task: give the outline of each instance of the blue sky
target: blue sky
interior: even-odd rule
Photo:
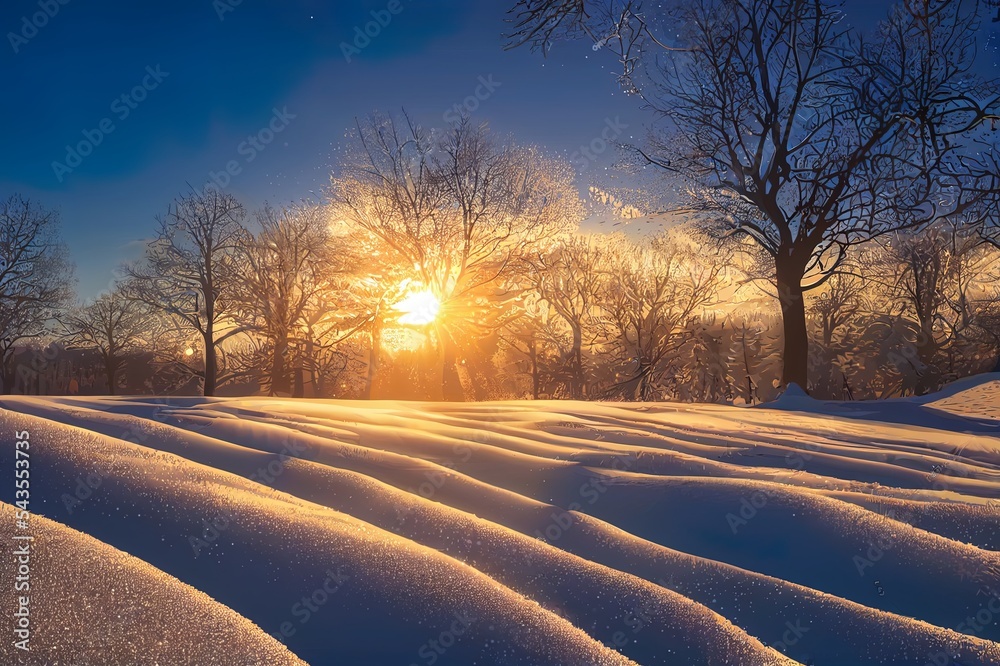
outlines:
[[[251,209],[263,203],[321,197],[345,133],[358,117],[376,110],[394,112],[404,107],[424,126],[445,126],[445,114],[489,80],[494,88],[473,115],[525,143],[537,143],[566,157],[599,135],[610,117],[628,126],[624,136],[641,139],[652,117],[616,89],[614,58],[581,42],[560,45],[547,60],[525,49],[502,50],[505,13],[512,0],[459,1],[381,0],[338,2],[315,0],[175,0],[167,4],[96,0],[7,0],[0,9],[0,63],[6,84],[5,104],[0,105],[0,196],[18,191],[60,211],[65,235],[78,269],[80,297],[89,298],[106,287],[120,261],[138,256],[157,216],[190,184],[199,186],[233,160],[240,166],[229,187]],[[392,19],[348,63],[341,45],[355,41],[355,28],[373,20],[371,11]],[[291,116],[269,145],[243,143],[271,123],[276,109]],[[867,24],[883,13],[890,3],[851,1],[852,19]],[[71,165],[66,146],[101,141],[71,172],[52,164]],[[34,32],[29,26],[44,4],[52,15]]]

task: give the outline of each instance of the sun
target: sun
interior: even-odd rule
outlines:
[[[438,317],[442,303],[433,292],[427,289],[411,293],[393,306],[394,310],[402,313],[398,320],[400,324],[421,326],[430,324]]]

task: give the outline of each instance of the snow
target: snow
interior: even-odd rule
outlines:
[[[946,395],[932,396],[933,400],[924,403],[932,408],[968,417],[1000,421],[1000,374],[995,374],[997,379],[972,384],[967,388],[963,388],[970,382],[964,381],[959,386],[962,390],[955,392],[953,387]]]
[[[36,630],[30,641],[29,660],[22,657],[15,663],[59,664],[168,664],[185,663],[212,666],[243,664],[250,666],[288,666],[304,664],[284,647],[245,618],[220,603],[146,563],[52,520],[37,516],[32,519],[33,549],[30,595],[30,619]],[[14,507],[2,503],[0,513],[4,543],[13,543]],[[0,603],[4,609],[16,609],[14,585],[4,585],[0,592]],[[14,663],[6,652],[3,664]],[[10,650],[10,641],[4,640],[4,650]]]
[[[768,409],[709,405],[563,402],[444,403],[319,401],[264,398],[200,399],[3,397],[0,467],[13,468],[13,432],[31,431],[32,504],[35,528],[87,555],[38,561],[39,596],[53,599],[58,638],[38,624],[37,645],[62,659],[99,650],[105,663],[126,663],[155,636],[178,650],[158,663],[216,663],[196,650],[233,655],[232,663],[282,663],[339,664],[852,664],[1000,664],[1000,423],[1000,376],[988,375],[925,398],[869,403],[824,403],[792,390]],[[137,592],[95,602],[100,583],[132,570]],[[139,638],[133,629],[107,630],[125,612],[160,630]],[[100,483],[68,510],[66,501],[88,474]],[[87,577],[89,587],[59,586],[88,572],[117,572]],[[1,488],[0,499],[12,503],[13,490]]]

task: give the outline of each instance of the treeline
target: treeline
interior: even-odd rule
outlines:
[[[445,132],[426,132],[404,118],[375,117],[359,127],[330,184],[327,200],[249,211],[231,193],[209,188],[182,196],[166,209],[141,260],[123,266],[110,289],[88,303],[73,306],[72,271],[54,212],[16,195],[0,203],[0,326],[4,392],[244,393],[329,398],[684,400],[746,404],[773,398],[781,388],[783,331],[774,278],[754,243],[713,237],[711,227],[694,220],[648,237],[624,233],[586,234],[578,228],[586,212],[567,165],[466,122]],[[899,231],[857,248],[804,300],[809,340],[808,391],[819,397],[858,399],[927,393],[952,379],[994,368],[1000,348],[999,251],[973,227],[944,217],[918,230]]]

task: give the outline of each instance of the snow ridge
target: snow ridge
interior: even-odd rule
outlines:
[[[242,638],[214,647],[272,654],[265,663],[358,664],[1000,664],[1000,440],[979,416],[940,411],[943,419],[916,427],[864,418],[859,405],[818,403],[803,395],[786,397],[776,410],[703,405],[551,402],[435,403],[309,401],[254,398],[173,401],[148,398],[5,398],[0,401],[3,432],[32,432],[32,500],[41,528],[83,553],[98,571],[133,570],[149,591],[115,600],[135,613],[163,613],[181,595],[200,598]],[[128,663],[141,641],[104,641],[88,623],[63,619],[67,629],[57,639],[38,630],[39,649],[55,663],[96,648]],[[205,622],[159,619],[160,639],[173,646]],[[66,614],[86,609],[90,592],[57,591],[48,584]],[[43,564],[53,581],[82,574],[61,559]],[[176,651],[156,663],[216,663]],[[13,446],[0,445],[0,465],[13,465]],[[140,595],[163,600],[139,604]],[[230,663],[254,663],[249,655]]]

